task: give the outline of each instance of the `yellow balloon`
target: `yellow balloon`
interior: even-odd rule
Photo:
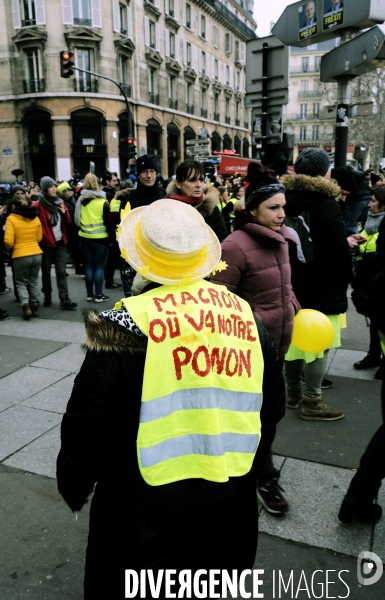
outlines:
[[[314,353],[322,352],[329,348],[334,338],[334,328],[329,318],[321,312],[310,309],[301,309],[294,318],[294,325],[292,339],[292,343],[299,349],[305,352]]]

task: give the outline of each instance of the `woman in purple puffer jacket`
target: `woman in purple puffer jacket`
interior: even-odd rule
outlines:
[[[222,250],[222,260],[227,263],[227,268],[211,278],[213,282],[223,285],[249,302],[256,316],[268,331],[274,345],[282,368],[285,354],[290,346],[295,313],[301,308],[292,289],[289,253],[289,243],[295,245],[296,241],[289,229],[284,225],[285,213],[285,187],[279,183],[272,173],[261,165],[251,163],[248,170],[249,184],[246,191],[246,209],[236,212],[235,229],[221,244]],[[271,452],[258,462],[258,483],[257,494],[260,501],[268,512],[275,514],[283,513],[288,507],[288,503],[281,493],[281,489],[278,483],[279,471],[273,466]]]

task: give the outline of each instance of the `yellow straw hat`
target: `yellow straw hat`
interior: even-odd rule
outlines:
[[[154,202],[148,206],[137,208],[127,213],[123,218],[118,229],[118,240],[122,257],[138,272],[145,278],[162,284],[173,285],[181,285],[203,278],[211,273],[219,263],[221,255],[221,248],[218,238],[196,209],[188,205],[172,199],[163,199]]]

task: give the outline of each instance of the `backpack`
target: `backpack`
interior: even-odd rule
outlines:
[[[310,216],[308,211],[304,211],[304,212],[297,216],[298,217],[286,215],[285,220],[285,224],[291,231],[291,232],[296,239],[297,245],[297,259],[302,263],[310,264],[315,259],[316,248],[314,243],[310,236],[310,229],[309,225],[310,221]]]
[[[355,275],[352,284],[353,291],[351,295],[352,301],[358,313],[363,315],[373,320],[377,320],[382,311],[381,304],[383,304],[385,288],[385,278],[380,259],[379,253],[375,252],[371,252],[363,255],[361,260],[356,261],[355,266]]]

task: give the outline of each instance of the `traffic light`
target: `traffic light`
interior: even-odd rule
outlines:
[[[127,146],[128,150],[127,154],[128,158],[135,158],[136,154],[136,148],[135,141],[136,143],[136,138],[128,137],[127,140]]]
[[[72,60],[74,54],[68,51],[61,51],[60,54],[60,65],[61,77],[65,78],[69,78],[70,76],[74,74],[74,72],[71,67],[75,66]]]

